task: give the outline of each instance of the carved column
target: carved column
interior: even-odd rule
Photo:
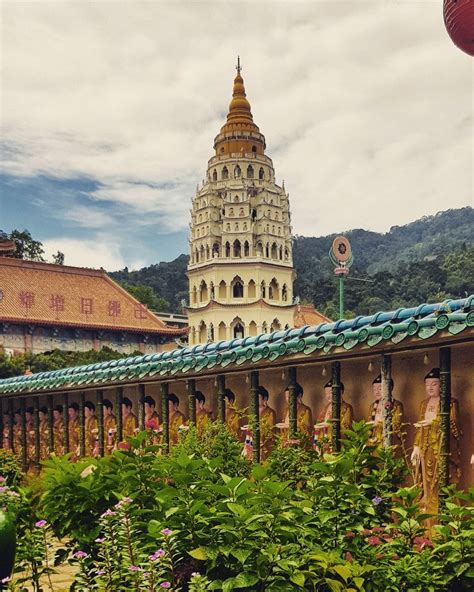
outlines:
[[[85,392],[81,390],[79,401],[79,455],[82,459],[85,455],[85,405],[84,407],[85,401]]]
[[[449,470],[450,444],[450,420],[451,398],[451,352],[449,347],[440,348],[439,356],[440,364],[440,429],[441,433],[439,475],[439,499],[440,507],[442,506],[445,495],[442,489],[448,486],[450,481]]]
[[[218,420],[224,423],[225,421],[226,410],[225,407],[226,403],[225,402],[225,375],[217,375],[217,416]]]
[[[388,355],[384,355],[382,359],[381,370],[381,385],[382,391],[381,395],[383,408],[383,446],[386,448],[391,446],[393,442],[393,429],[392,425],[393,405],[392,383],[391,376],[391,357]]]
[[[117,412],[116,414],[117,444],[123,441],[123,428],[122,409],[123,391],[123,387],[117,387],[116,394],[116,406]]]
[[[103,397],[103,389],[98,389],[96,399],[97,410],[98,438],[99,456],[102,457],[104,456],[105,446],[104,423]]]
[[[37,470],[39,470],[40,462],[40,444],[41,446],[40,437],[40,424],[39,411],[40,407],[39,402],[39,397],[35,397],[34,402],[34,421],[33,419],[34,427],[34,451],[35,449],[34,458],[34,462]]]
[[[332,416],[331,420],[332,426],[332,443],[331,443],[333,452],[339,452],[341,444],[340,442],[341,436],[341,379],[340,375],[341,375],[340,363],[336,361],[332,363]]]
[[[54,403],[52,395],[48,395],[47,401],[48,413],[48,449],[50,454],[54,452],[54,416],[53,409]]]
[[[8,435],[10,448],[13,452],[14,450],[13,438],[14,432],[13,428],[14,424],[14,401],[11,397],[8,401],[8,406],[10,419],[9,428],[9,433]]]
[[[21,462],[22,464],[22,470],[26,473],[28,462],[27,440],[26,425],[26,401],[23,397],[20,401],[21,426],[21,432],[22,454]]]
[[[260,462],[260,428],[259,405],[259,397],[258,393],[259,379],[259,375],[257,371],[250,372],[250,397],[252,437],[253,447],[253,459],[256,463]]]
[[[67,391],[63,396],[63,416],[64,438],[64,454],[68,453],[70,448],[69,443],[69,397]]]
[[[163,432],[163,442],[165,446],[165,451],[169,452],[170,441],[169,410],[168,396],[169,392],[169,383],[161,383],[161,402],[162,410]]]
[[[289,395],[288,406],[289,428],[289,439],[292,440],[296,439],[297,435],[297,401],[296,392],[297,372],[295,367],[290,367],[288,373],[289,371],[289,382],[288,387]]]
[[[195,396],[196,388],[195,379],[191,379],[187,381],[188,399],[188,411],[189,421],[196,425],[196,400]]]
[[[144,404],[145,392],[145,384],[138,384],[138,420],[139,430],[142,431],[145,429],[145,413],[144,408],[145,402]]]

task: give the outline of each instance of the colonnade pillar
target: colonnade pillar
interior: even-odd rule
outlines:
[[[297,436],[297,399],[296,394],[297,372],[295,367],[289,367],[289,380],[288,387],[289,395],[288,406],[289,428],[289,439],[294,440]]]
[[[226,408],[225,397],[225,375],[218,375],[217,378],[217,419],[223,423],[225,423]]]
[[[161,401],[162,411],[163,433],[163,440],[165,447],[165,451],[169,453],[170,441],[169,416],[169,402],[168,398],[169,392],[169,384],[166,382],[161,384]]]
[[[439,502],[441,507],[444,501],[445,494],[442,490],[449,485],[450,480],[449,469],[450,447],[450,420],[451,398],[451,352],[449,347],[440,348],[439,356],[440,374],[440,430],[441,434],[440,451],[439,478]]]
[[[392,422],[393,400],[392,386],[391,369],[391,357],[388,355],[383,355],[381,367],[381,387],[382,391],[381,395],[383,408],[383,445],[385,449],[391,446],[393,442],[393,429]]]
[[[332,363],[332,416],[331,420],[332,426],[332,440],[331,444],[333,452],[339,452],[341,447],[341,398],[341,377],[340,379],[341,372],[340,363],[336,361]]]
[[[253,452],[253,461],[256,463],[260,462],[260,428],[259,405],[259,396],[258,392],[259,380],[259,376],[258,371],[252,371],[250,374],[250,399],[251,421],[252,432]]]

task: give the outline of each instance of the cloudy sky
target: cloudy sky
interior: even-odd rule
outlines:
[[[441,0],[218,1],[43,1],[1,1],[1,81],[2,157],[0,207],[0,229],[27,228],[44,243],[48,254],[59,249],[66,253],[66,263],[116,270],[126,265],[132,268],[173,258],[186,250],[190,200],[212,154],[213,139],[226,118],[237,53],[241,55],[243,74],[255,121],[267,138],[267,154],[273,158],[278,181],[284,180],[290,197],[295,235],[318,235],[360,227],[380,231],[447,208],[473,205],[473,60],[453,46],[444,29]]]

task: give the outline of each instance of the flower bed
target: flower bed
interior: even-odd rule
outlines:
[[[18,513],[25,517],[21,524],[37,554],[36,564],[46,570],[45,562],[51,561],[44,549],[48,530],[70,539],[69,560],[78,567],[75,590],[128,591],[145,592],[167,589],[175,591],[235,590],[276,591],[297,590],[346,591],[460,591],[474,589],[474,494],[450,491],[436,527],[429,526],[431,517],[422,513],[418,505],[419,492],[414,488],[400,487],[404,476],[402,465],[389,451],[377,450],[367,444],[367,427],[357,423],[346,435],[341,453],[320,458],[314,451],[291,447],[274,450],[266,465],[251,466],[240,456],[240,447],[220,424],[212,424],[200,441],[192,428],[169,456],[160,454],[160,447],[149,443],[145,433],[129,441],[131,448],[101,459],[88,459],[72,464],[65,458],[46,461],[39,494],[19,492],[28,509]]]

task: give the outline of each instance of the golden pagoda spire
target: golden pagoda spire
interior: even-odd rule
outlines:
[[[242,123],[249,122],[253,123],[253,118],[250,105],[246,97],[245,89],[243,79],[241,75],[241,71],[240,56],[238,56],[237,64],[236,68],[237,74],[234,80],[233,91],[233,97],[229,106],[229,112],[227,116],[227,123],[233,123],[237,122]]]

